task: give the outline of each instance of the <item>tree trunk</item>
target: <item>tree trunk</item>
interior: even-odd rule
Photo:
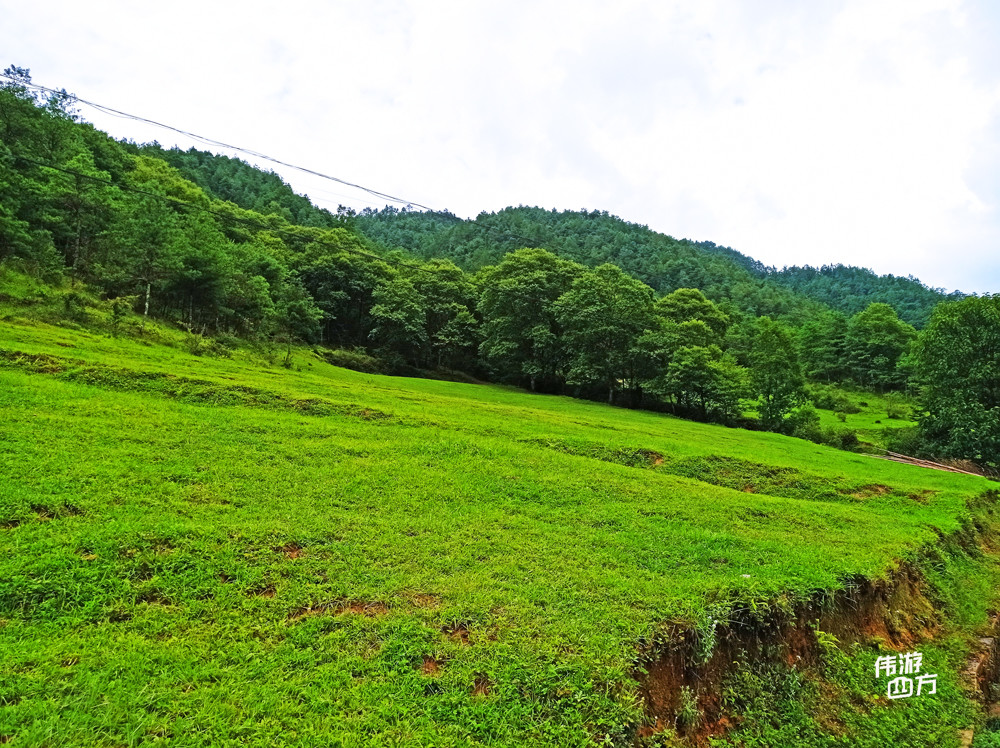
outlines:
[[[148,318],[151,292],[151,282],[147,281],[144,306],[143,319],[141,326],[141,331],[144,331],[147,318]]]
[[[82,244],[82,218],[79,210],[76,211],[77,225],[75,240],[74,254],[72,268],[73,272],[72,287],[75,287],[78,279],[82,252],[81,248]]]

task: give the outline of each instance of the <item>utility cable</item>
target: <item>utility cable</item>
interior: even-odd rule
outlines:
[[[256,151],[229,144],[147,118],[132,114],[84,99],[63,90],[54,89],[34,83],[24,81],[15,77],[0,73],[0,78],[13,82],[17,85],[42,91],[58,96],[64,96],[73,101],[78,102],[110,115],[140,122],[162,128],[185,136],[207,145],[228,149],[343,185],[357,189],[379,198],[404,205],[417,207],[431,214],[465,223],[487,231],[500,234],[502,238],[517,240],[530,247],[536,246],[536,241],[517,236],[492,227],[482,225],[472,220],[467,221],[447,211],[440,211],[423,204],[401,198],[305,167],[292,164]]]

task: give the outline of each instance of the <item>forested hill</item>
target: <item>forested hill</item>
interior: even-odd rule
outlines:
[[[380,211],[367,210],[355,218],[357,228],[371,239],[390,247],[401,247],[424,259],[447,258],[469,271],[497,263],[505,254],[525,246],[545,248],[567,259],[592,267],[608,262],[616,265],[662,294],[686,287],[701,289],[709,298],[729,301],[742,311],[755,316],[768,315],[801,321],[815,314],[818,306],[799,293],[765,281],[767,268],[742,254],[714,244],[679,240],[600,211],[554,211],[524,206],[480,215],[473,222],[388,207]]]
[[[231,201],[242,208],[266,215],[279,215],[290,223],[305,226],[327,228],[342,225],[336,215],[315,205],[306,197],[297,193],[277,174],[259,169],[241,160],[194,149],[183,151],[176,148],[164,149],[157,144],[142,145],[144,152],[164,160],[197,185],[221,200]]]
[[[701,288],[710,299],[728,301],[741,311],[755,316],[768,315],[800,324],[817,313],[821,304],[851,316],[877,301],[893,306],[901,318],[919,328],[925,324],[935,304],[949,297],[915,279],[876,274],[867,269],[845,266],[795,267],[778,270],[730,248],[709,241],[701,242],[674,238],[610,215],[607,211],[559,211],[520,206],[480,215],[470,222],[448,213],[434,213],[389,207],[376,211],[369,209],[354,217],[355,227],[368,238],[388,248],[401,248],[422,259],[444,258],[471,272],[499,261],[503,255],[526,246],[541,247],[589,267],[610,261],[663,294],[684,287]],[[344,218],[316,206],[272,172],[261,170],[241,160],[197,150],[164,149],[154,144],[142,149],[164,160],[213,196],[259,213],[277,215],[300,226],[329,227],[340,225]]]
[[[866,268],[838,265],[818,267],[792,267],[770,272],[770,278],[776,282],[804,294],[848,315],[856,314],[873,302],[887,303],[894,307],[901,318],[919,328],[924,326],[936,304],[943,300],[960,298],[964,295],[958,292],[947,295],[941,290],[928,287],[915,278],[890,275],[879,276]]]
[[[949,297],[913,278],[877,275],[868,269],[844,266],[796,267],[777,270],[735,250],[714,243],[676,239],[600,211],[553,211],[523,206],[479,215],[474,222],[447,220],[426,213],[388,208],[378,211],[366,211],[356,218],[358,230],[380,243],[404,248],[424,258],[447,257],[463,268],[474,269],[496,262],[502,255],[529,242],[591,267],[606,262],[614,263],[662,293],[689,286],[700,288],[713,300],[729,299],[740,309],[751,314],[781,316],[797,321],[813,312],[817,302],[851,316],[874,302],[889,303],[903,320],[922,328],[936,304]]]

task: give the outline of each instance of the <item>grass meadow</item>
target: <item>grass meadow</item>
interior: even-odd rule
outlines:
[[[463,746],[631,745],[645,718],[635,679],[641,652],[677,626],[696,628],[732,615],[771,616],[863,577],[879,578],[964,526],[971,514],[967,503],[995,485],[983,479],[895,464],[802,441],[499,387],[363,374],[331,366],[305,348],[296,352],[289,370],[248,348],[213,357],[189,353],[180,334],[153,325],[144,340],[25,318],[13,311],[0,323],[0,742],[12,746],[130,746],[158,742],[166,745]],[[964,638],[942,648],[944,694],[916,705],[872,703],[864,709],[903,720],[892,738],[934,720],[934,710],[963,715],[956,686]],[[988,592],[977,587],[983,570],[969,561],[969,601],[954,617],[969,633],[985,622]],[[818,731],[815,745],[862,745],[836,736]],[[842,667],[847,677],[869,652]]]

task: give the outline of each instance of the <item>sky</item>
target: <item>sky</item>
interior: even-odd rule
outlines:
[[[677,237],[725,244],[772,266],[848,264],[920,279],[930,286],[982,293],[1000,292],[1000,49],[1000,3],[984,0],[701,0],[686,2],[551,0],[488,2],[410,0],[136,3],[113,0],[0,2],[0,64],[29,68],[35,82],[99,103],[468,218],[512,205],[604,211]],[[338,184],[265,163],[320,206],[382,207],[386,201]],[[80,107],[80,115],[116,137],[185,148],[200,144],[182,135]]]

